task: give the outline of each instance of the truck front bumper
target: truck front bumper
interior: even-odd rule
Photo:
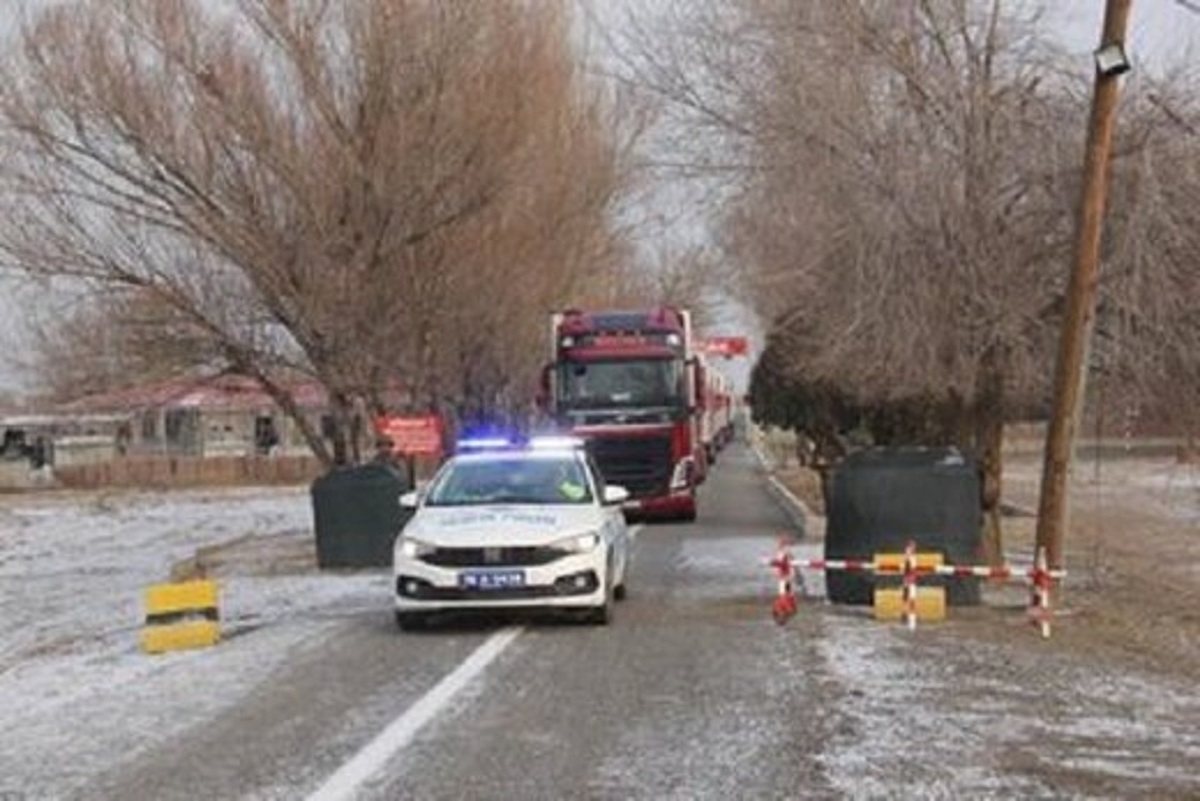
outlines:
[[[676,519],[694,516],[696,509],[696,497],[693,489],[688,489],[661,496],[654,496],[632,500],[624,504],[622,508],[628,516],[640,519]]]

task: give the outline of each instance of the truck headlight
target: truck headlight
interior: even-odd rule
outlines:
[[[599,534],[595,532],[588,533],[565,538],[554,544],[556,548],[572,553],[586,553],[591,551],[598,547],[601,542],[601,538]]]
[[[431,553],[437,548],[428,543],[409,537],[401,537],[398,543],[397,550],[398,554],[407,558],[417,558]]]
[[[682,459],[676,463],[670,482],[670,489],[673,491],[689,488],[694,482],[694,459],[690,456]]]

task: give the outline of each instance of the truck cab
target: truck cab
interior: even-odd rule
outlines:
[[[593,311],[571,310],[551,316],[552,360],[544,371],[543,394],[546,409],[559,429],[584,437],[606,480],[627,488],[632,496],[625,509],[632,516],[692,520],[696,514],[696,488],[703,479],[706,464],[698,423],[703,399],[697,388],[698,363],[691,352],[691,324],[689,312],[665,306],[633,311]]]

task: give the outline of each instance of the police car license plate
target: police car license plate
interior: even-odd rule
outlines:
[[[460,573],[459,578],[460,588],[472,590],[496,590],[525,586],[525,576],[524,571],[516,570],[496,570],[494,571],[472,571]]]

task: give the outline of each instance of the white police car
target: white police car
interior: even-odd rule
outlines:
[[[424,491],[403,496],[400,504],[417,510],[394,544],[395,617],[402,630],[421,626],[431,613],[453,610],[547,608],[580,611],[591,623],[606,624],[611,620],[613,601],[623,597],[630,556],[629,532],[620,506],[630,495],[623,487],[605,485],[596,465],[577,439],[535,438],[519,448],[502,441],[460,442],[457,454],[444,464]]]

